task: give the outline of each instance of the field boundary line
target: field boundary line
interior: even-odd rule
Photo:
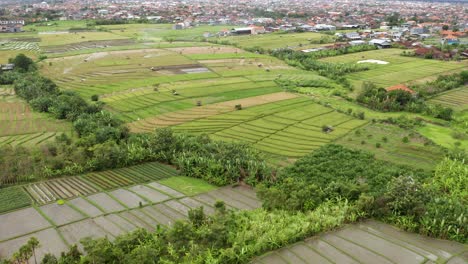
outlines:
[[[43,212],[38,206],[33,204],[32,207],[43,217],[54,227],[55,227],[59,226]]]
[[[76,206],[71,203],[69,203],[69,200],[64,200],[66,205],[67,205],[71,208],[78,212],[87,218],[91,218],[92,217],[80,209],[76,207]]]
[[[128,210],[132,208],[129,207],[121,201],[119,200],[113,195],[109,192],[107,191],[103,192],[106,194],[112,199],[123,206]],[[119,187],[117,188],[113,190],[116,190],[121,189],[124,187]],[[125,210],[120,210],[123,211],[127,211]]]
[[[153,204],[153,202],[146,197],[128,188],[129,186],[125,187],[122,187],[122,189],[132,193],[136,195],[144,200],[150,204]],[[139,207],[136,208],[142,208],[143,206]],[[137,186],[136,184],[135,186]]]
[[[373,250],[372,250],[366,246],[362,245],[359,244],[344,237],[337,234],[333,234],[333,235],[346,241],[350,243],[365,249],[379,256],[380,256],[385,259],[391,262],[394,262],[391,259],[385,256],[380,253]]]
[[[93,201],[87,198],[89,197],[82,195],[80,196],[78,197],[80,197],[89,203],[94,206],[101,211],[103,215],[107,215],[106,214],[106,211],[99,205]],[[107,214],[111,214],[109,213],[107,213]],[[97,194],[96,192],[95,194]]]

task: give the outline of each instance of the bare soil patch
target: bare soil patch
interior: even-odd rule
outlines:
[[[40,247],[36,249],[35,253],[38,260],[42,259],[46,253],[50,253],[59,256],[61,252],[63,252],[68,249],[64,242],[61,238],[56,230],[52,228],[49,228],[29,235],[7,241],[0,244],[0,257],[8,258],[22,246],[32,237],[36,237],[40,243]],[[34,263],[33,256],[28,263]]]
[[[69,201],[68,202],[86,214],[91,217],[95,217],[102,214],[104,213],[99,209],[84,199],[80,197]]]
[[[24,209],[1,215],[0,216],[0,221],[1,225],[0,232],[0,241],[19,236],[39,230],[44,229],[52,225],[34,209],[33,207]]]
[[[50,219],[57,225],[63,225],[72,222],[80,220],[86,217],[77,211],[73,209],[69,206],[65,204],[59,206],[56,202],[51,204],[45,205],[40,207],[39,209]]]
[[[117,212],[125,209],[125,207],[120,204],[105,193],[99,193],[86,197],[90,200],[96,204],[101,208],[107,212],[105,213],[113,212]]]
[[[147,204],[148,202],[134,193],[131,192],[124,189],[119,189],[112,191],[110,194],[119,200],[128,207],[130,208],[134,208],[138,207],[140,203],[143,205]]]
[[[166,195],[153,189],[146,186],[141,185],[137,185],[130,188],[129,189],[138,194],[146,198],[152,202],[155,203],[163,201],[169,199],[169,196]]]

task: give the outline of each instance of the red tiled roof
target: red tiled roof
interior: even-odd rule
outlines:
[[[413,94],[416,92],[406,86],[402,84],[397,84],[399,85],[390,86],[392,87],[387,87],[386,90],[388,92],[396,90],[401,90],[411,93],[409,94]]]

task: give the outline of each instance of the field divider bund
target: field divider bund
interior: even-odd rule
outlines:
[[[122,187],[122,189],[132,193],[136,195],[144,200],[150,204],[150,205],[154,203],[146,197],[132,190],[127,187]],[[143,206],[139,207],[136,208],[142,208]]]
[[[358,263],[360,263],[358,259],[356,259],[356,258],[345,251],[340,249],[334,244],[331,242],[323,240],[320,236],[319,240],[329,245],[340,252],[354,260]],[[358,245],[354,243],[352,243],[363,248],[370,251],[371,252],[375,253],[375,252],[365,247]],[[378,255],[391,262],[392,262],[392,260],[386,257],[379,254],[376,255]],[[350,242],[349,240],[346,241]],[[337,237],[339,237],[338,235]]]
[[[335,234],[333,234],[333,235],[346,241],[350,243],[365,249],[366,250],[375,254],[391,262],[393,262],[392,260],[378,252],[375,251],[363,245],[361,245],[350,240],[349,239],[339,235]]]
[[[92,218],[92,217],[78,208],[67,200],[65,202],[66,206],[67,205],[71,208],[78,212],[87,218]]]
[[[148,182],[150,183],[141,184],[149,188],[159,192],[168,196],[173,199],[175,199],[178,197],[175,197],[167,193],[162,190],[160,190],[154,187],[149,185],[152,182]],[[184,193],[183,193],[179,191],[175,190],[176,191],[184,195],[183,197],[179,197],[181,198],[186,197],[190,197]],[[161,183],[156,181],[156,182],[169,188],[174,189],[170,187]],[[167,199],[161,202],[167,201],[172,199]]]
[[[57,227],[58,225],[51,219],[37,206],[33,204],[32,207],[46,220],[53,226],[51,227]]]
[[[380,232],[369,227],[363,228],[365,227],[359,226],[357,229],[362,231],[386,241],[395,245],[405,248],[410,251],[422,256],[427,260],[431,260],[435,262],[440,258],[442,257],[437,255],[436,255],[422,248],[421,248],[414,246],[407,242],[401,239],[397,239],[399,240],[399,242],[396,242],[396,238],[389,234],[385,234],[384,238],[383,233],[379,234]],[[426,255],[431,255],[437,259],[435,259],[427,258]],[[414,247],[418,248],[420,250],[414,250]],[[373,230],[374,231],[369,231],[369,229]],[[423,253],[424,255],[420,254]]]
[[[87,202],[94,206],[99,210],[101,211],[103,215],[108,214],[110,213],[106,213],[106,211],[99,205],[93,201],[87,198],[87,196],[81,195],[83,196],[78,196],[81,197],[83,199]]]
[[[112,199],[123,206],[125,208],[128,210],[128,209],[132,209],[130,208],[125,204],[121,201],[119,200],[109,192],[107,191],[103,192],[106,194]],[[121,188],[116,188],[119,189]],[[126,210],[121,210],[124,211]]]

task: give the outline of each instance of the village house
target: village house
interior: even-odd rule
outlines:
[[[387,92],[394,91],[398,90],[405,91],[413,95],[413,97],[416,93],[415,91],[406,86],[402,84],[399,84],[392,86],[385,88],[385,89]]]
[[[15,20],[1,21],[0,19],[0,33],[14,33],[21,32],[23,31],[24,21],[25,20]]]

